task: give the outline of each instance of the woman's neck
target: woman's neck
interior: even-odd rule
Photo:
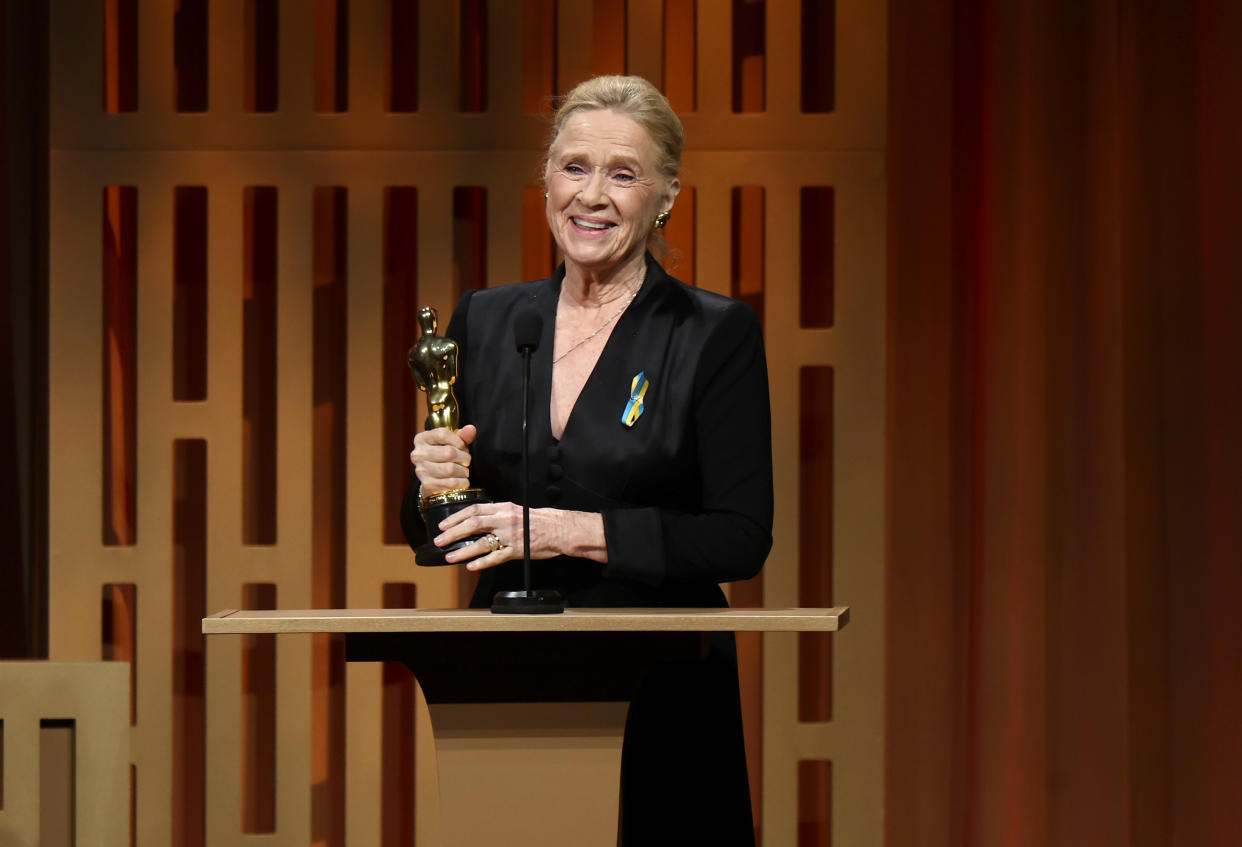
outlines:
[[[561,297],[579,308],[598,308],[633,295],[642,284],[646,273],[645,254],[640,254],[637,258],[605,270],[593,269],[566,263],[566,273],[562,284]]]

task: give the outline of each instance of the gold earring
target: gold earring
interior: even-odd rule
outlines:
[[[654,223],[654,229],[660,230],[665,227],[671,216],[671,210],[665,210],[657,214]]]

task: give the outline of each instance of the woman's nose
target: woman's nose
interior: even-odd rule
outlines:
[[[605,201],[606,187],[605,176],[600,169],[593,169],[590,173],[580,192],[581,201],[590,206],[600,206]]]

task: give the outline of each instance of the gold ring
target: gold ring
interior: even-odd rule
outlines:
[[[489,532],[482,537],[487,543],[492,553],[499,550],[504,546],[495,534]]]

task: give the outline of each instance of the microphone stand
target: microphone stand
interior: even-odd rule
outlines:
[[[524,560],[523,564],[524,588],[528,595],[532,589],[532,581],[530,551],[529,475],[529,441],[528,437],[529,385],[531,358],[531,348],[525,344],[522,349],[523,361],[523,408],[521,430],[522,435],[521,470],[521,488],[523,519]]]
[[[528,416],[530,401],[529,383],[532,348],[531,344],[523,344],[520,349],[523,356],[523,400],[522,421],[521,486],[523,521],[524,558],[523,563],[524,591],[501,591],[494,595],[491,608],[492,613],[503,614],[548,614],[563,613],[565,606],[559,591],[546,589],[537,591],[532,589],[532,574],[530,554],[529,461]]]

